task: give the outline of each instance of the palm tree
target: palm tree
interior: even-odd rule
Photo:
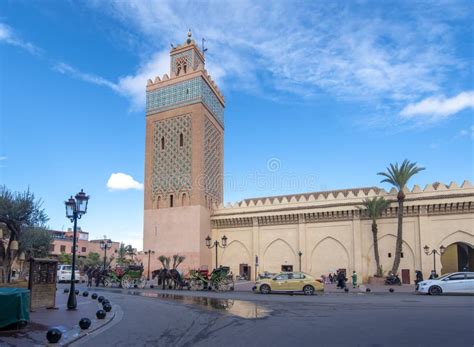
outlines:
[[[123,265],[126,262],[127,248],[124,243],[120,243],[120,248],[119,246],[118,253],[117,262],[119,265]]]
[[[403,218],[405,194],[404,190],[410,178],[426,168],[416,166],[416,162],[411,162],[405,159],[400,166],[396,163],[395,164],[390,164],[390,167],[387,167],[387,172],[380,172],[377,174],[386,177],[386,178],[381,181],[382,183],[386,182],[391,184],[398,189],[397,199],[398,201],[398,223],[395,256],[394,262],[392,268],[392,273],[395,274],[397,273],[401,258],[403,237]]]
[[[173,269],[177,269],[178,266],[185,260],[185,256],[181,256],[177,254],[176,254],[174,255],[173,256]]]
[[[367,211],[368,215],[372,220],[372,231],[373,237],[374,251],[376,266],[376,277],[382,277],[382,269],[380,263],[380,259],[378,245],[378,238],[377,234],[378,232],[377,219],[381,216],[382,212],[386,210],[390,203],[390,201],[385,200],[384,197],[375,197],[372,199],[368,199],[364,200],[363,204]]]
[[[163,255],[162,255],[158,257],[158,259],[162,264],[164,269],[168,269],[169,268],[170,258],[171,257],[167,257]]]
[[[134,248],[133,249],[132,245],[127,245],[125,248],[126,251],[126,255],[130,256],[130,260],[133,262],[134,257],[136,254]]]

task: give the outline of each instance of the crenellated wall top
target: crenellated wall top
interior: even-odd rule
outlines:
[[[299,208],[309,208],[313,207],[318,208],[354,205],[354,209],[366,199],[381,196],[396,203],[398,191],[394,187],[388,192],[382,188],[376,187],[359,188],[317,192],[310,193],[267,197],[246,199],[241,201],[224,205],[214,206],[213,217],[237,213],[268,212],[275,210]],[[468,196],[474,196],[474,187],[467,179],[460,185],[453,181],[449,185],[438,182],[426,185],[423,189],[418,185],[414,185],[411,190],[405,189],[406,199],[406,205],[414,205],[419,204],[419,200],[429,201],[430,200],[447,199]]]

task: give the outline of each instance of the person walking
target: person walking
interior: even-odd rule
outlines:
[[[420,270],[416,270],[415,273],[416,273],[416,277],[415,284],[419,284],[418,283],[423,281],[423,275],[421,271]]]
[[[352,276],[351,275],[352,279],[352,283],[354,289],[355,288],[357,287],[357,274],[355,270],[354,269]]]
[[[93,275],[94,269],[93,267],[89,267],[87,270],[86,274],[87,276],[87,287],[92,287]]]
[[[345,280],[346,282],[345,274],[344,272],[339,270],[337,274],[337,288],[343,289],[346,287]]]

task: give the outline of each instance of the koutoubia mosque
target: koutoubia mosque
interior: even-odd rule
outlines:
[[[253,279],[256,273],[300,270],[318,276],[341,269],[351,272],[355,269],[364,280],[376,273],[370,220],[361,208],[363,200],[381,195],[393,202],[378,221],[378,238],[381,264],[384,272],[392,268],[397,228],[397,205],[395,188],[388,192],[378,186],[246,199],[233,204],[223,205],[224,118],[225,98],[205,68],[204,53],[188,33],[187,42],[170,49],[170,73],[148,81],[146,88],[146,131],[144,221],[144,250],[155,250],[155,255],[151,260],[151,270],[161,268],[156,256],[179,254],[187,257],[180,269],[215,268],[215,249],[208,249],[205,240],[210,235],[212,242],[227,237],[227,247],[218,249],[218,264],[229,266],[234,274],[246,275]],[[474,272],[474,187],[468,182],[445,184],[437,182],[422,188],[416,185],[406,193],[403,228],[403,252],[399,272],[404,283],[413,283],[416,270],[421,270],[426,278],[434,266],[433,256],[425,254],[424,246],[438,250],[442,245],[446,249],[443,255],[435,257],[437,271],[442,273],[468,269]]]

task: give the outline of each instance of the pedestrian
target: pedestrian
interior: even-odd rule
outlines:
[[[329,277],[328,275],[329,281],[331,283],[333,283],[333,277],[332,273],[329,273]]]
[[[346,282],[345,274],[344,272],[339,270],[337,276],[337,288],[344,289],[346,286],[345,282]]]
[[[86,274],[87,276],[87,287],[92,287],[93,275],[93,271],[94,271],[93,267],[89,267],[87,270]]]
[[[354,269],[352,276],[351,275],[352,279],[352,283],[354,289],[355,288],[357,287],[357,274],[355,270]]]
[[[416,270],[415,273],[416,273],[416,277],[415,284],[419,284],[418,283],[423,281],[423,275],[421,271],[420,270]]]
[[[429,277],[430,281],[431,279],[435,279],[439,277],[435,271],[436,270],[432,270]]]

